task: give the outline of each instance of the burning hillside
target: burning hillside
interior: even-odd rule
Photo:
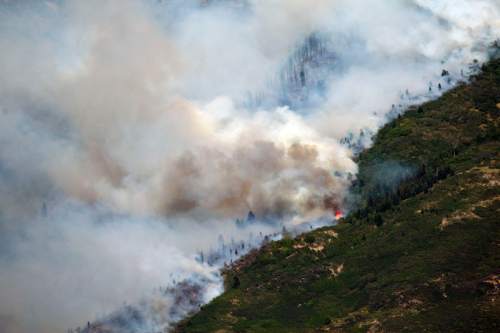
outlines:
[[[496,1],[414,0],[396,4],[390,1],[284,1],[229,1],[71,0],[26,1],[0,0],[0,261],[0,331],[54,333],[90,321],[109,327],[111,322],[123,325],[122,312],[131,317],[130,330],[141,332],[157,326],[163,329],[223,291],[220,268],[268,239],[329,224],[356,208],[357,199],[348,192],[359,170],[355,161],[360,151],[371,144],[372,135],[388,120],[402,113],[410,104],[435,98],[475,72],[490,57],[488,45],[499,35],[499,7]],[[188,293],[185,300],[179,300],[175,286]],[[160,286],[170,291],[159,296],[154,290]],[[183,304],[178,312],[171,312],[172,304]],[[146,315],[154,307],[160,316]],[[251,211],[254,218],[242,220]]]

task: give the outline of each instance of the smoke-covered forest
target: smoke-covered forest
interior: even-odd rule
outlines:
[[[498,170],[498,114],[500,110],[500,4],[495,0],[119,0],[0,0],[0,333],[297,332],[493,332],[498,330]]]

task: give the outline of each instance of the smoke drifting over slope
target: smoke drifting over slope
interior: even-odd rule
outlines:
[[[488,45],[500,36],[500,5],[494,0],[333,1],[281,0],[215,1],[203,6],[197,1],[4,1],[0,2],[0,265],[0,330],[7,332],[57,332],[110,312],[127,302],[137,302],[155,287],[196,276],[209,286],[204,302],[221,290],[216,269],[195,259],[199,252],[217,248],[219,235],[239,241],[280,230],[282,224],[295,224],[332,215],[343,203],[351,178],[357,172],[350,148],[340,143],[343,138],[364,131],[375,132],[393,105],[397,106],[435,97],[443,90],[466,78],[474,59],[487,60]],[[310,103],[283,105],[279,90],[290,85],[278,83],[286,66],[297,72],[299,96],[321,96]],[[292,58],[312,34],[318,33],[325,40],[327,60],[316,57]],[[250,209],[268,224],[255,224],[240,230],[232,221],[247,214]],[[265,96],[262,101],[249,103],[248,96]],[[317,61],[312,67],[299,62]],[[166,325],[175,318],[162,318]],[[451,74],[441,77],[443,68]]]

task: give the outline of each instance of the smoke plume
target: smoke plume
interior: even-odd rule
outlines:
[[[409,105],[434,98],[472,74],[488,57],[488,46],[500,36],[500,4],[495,0],[329,0],[153,1],[147,0],[29,1],[0,0],[0,242],[0,332],[29,332],[54,333],[98,319],[102,321],[125,303],[142,305],[144,312],[155,312],[163,315],[135,323],[132,332],[167,327],[200,304],[208,301],[222,291],[219,266],[263,242],[265,236],[306,223],[324,223],[343,207],[347,191],[358,169],[353,159],[358,149],[369,145],[371,136],[390,116],[402,112]],[[172,280],[194,287],[202,295],[182,312],[171,312],[176,296]],[[246,216],[252,210],[258,221],[233,222]],[[152,289],[166,287],[158,299]],[[209,263],[205,257],[211,253],[220,255]],[[161,307],[148,299],[162,300]],[[236,252],[237,243],[247,247]]]

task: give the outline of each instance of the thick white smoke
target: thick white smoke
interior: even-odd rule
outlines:
[[[199,252],[217,249],[220,234],[227,240],[248,241],[251,236],[279,231],[282,225],[318,220],[341,207],[356,166],[352,159],[353,153],[340,139],[364,130],[372,133],[384,122],[391,107],[432,98],[459,81],[467,78],[470,63],[486,61],[488,45],[500,36],[500,4],[494,0],[415,0],[401,1],[351,0],[143,1],[0,1],[0,271],[0,332],[57,332],[107,314],[123,305],[145,299],[153,288],[198,276],[208,285],[204,302],[221,290],[216,268],[199,261]],[[285,93],[322,96],[303,110],[275,98],[284,86],[275,82],[288,67],[296,74],[299,88]],[[295,64],[290,59],[312,34],[319,34],[327,46],[326,56],[307,54]],[[232,222],[251,210],[268,223],[239,228]],[[301,61],[312,63],[315,75],[325,77],[311,78]],[[265,103],[249,103],[248,96],[264,96]],[[307,85],[313,78],[322,88]],[[441,77],[443,68],[451,74]],[[165,325],[175,318],[166,318]]]

